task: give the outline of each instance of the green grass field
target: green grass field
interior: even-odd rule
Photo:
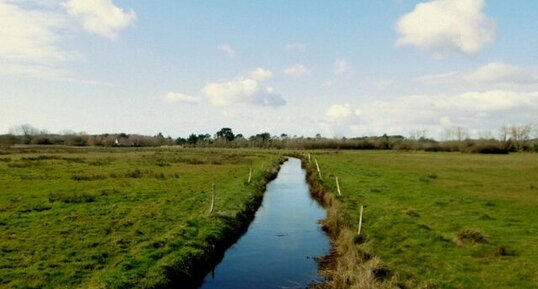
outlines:
[[[538,170],[538,154],[482,155],[475,154],[380,151],[337,152],[311,154],[318,160],[323,176],[322,185],[326,191],[336,195],[335,175],[339,178],[343,196],[336,198],[341,205],[341,214],[344,226],[356,232],[358,226],[360,205],[365,205],[363,226],[364,240],[356,245],[359,250],[380,258],[386,271],[382,271],[381,278],[396,280],[401,287],[410,288],[538,288]]]
[[[189,274],[194,260],[205,260],[213,245],[229,237],[237,215],[263,186],[268,169],[277,165],[278,155],[265,152],[230,150],[131,149],[28,148],[0,151],[0,288],[150,288],[167,283],[172,274]],[[212,183],[216,184],[215,213],[209,215]],[[247,183],[250,168],[254,169],[252,184]]]

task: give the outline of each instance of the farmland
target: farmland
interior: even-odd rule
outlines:
[[[32,148],[2,150],[0,157],[0,288],[151,288],[190,278],[198,266],[208,266],[210,256],[244,226],[272,170],[278,165],[279,156],[268,152],[219,150],[146,149]],[[209,215],[212,185],[216,185],[215,212]],[[252,183],[247,183],[250,168],[253,168]]]
[[[311,151],[311,162],[305,152],[232,149],[130,148],[79,148],[54,146],[13,148],[0,151],[0,288],[159,288],[197,280],[210,268],[214,260],[246,226],[256,208],[265,184],[274,174],[282,155],[301,155],[307,168],[314,193],[321,193],[329,212],[324,224],[332,236],[335,252],[323,268],[329,288],[505,288],[534,288],[538,283],[535,273],[538,269],[537,209],[538,205],[538,155],[530,153],[499,155],[389,151]],[[365,208],[361,235],[357,236],[360,206]],[[212,183],[216,188],[215,211],[210,215]],[[338,195],[334,177],[338,177],[342,195]],[[322,179],[318,177],[315,161],[319,163]],[[253,171],[251,184],[247,180],[251,167]]]
[[[347,288],[367,283],[375,287],[359,287],[364,288],[391,288],[396,285],[405,288],[536,288],[538,284],[538,227],[538,154],[483,155],[454,153],[442,153],[369,151],[355,152],[346,152],[312,154],[312,161],[308,166],[315,189],[324,191],[331,206],[326,224],[332,232],[336,242],[337,260],[328,273],[331,288]],[[361,205],[365,206],[361,237],[356,237]],[[314,157],[319,162],[323,180],[319,180],[314,163]],[[343,196],[338,196],[334,177],[338,178]]]

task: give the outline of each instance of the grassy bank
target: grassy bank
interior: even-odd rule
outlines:
[[[0,288],[159,288],[175,283],[185,285],[186,281],[195,281],[220,253],[245,227],[260,201],[265,183],[275,174],[279,159],[277,155],[265,152],[229,150],[129,149],[24,148],[0,151]],[[208,214],[211,201],[211,186],[216,183],[215,212]],[[247,183],[250,168],[254,169],[251,184]]]
[[[424,153],[381,151],[357,152],[319,153],[312,155],[312,162],[308,164],[309,178],[315,192],[326,192],[323,199],[329,208],[328,217],[325,224],[333,236],[335,252],[329,257],[326,270],[329,288],[460,288],[536,288],[538,284],[538,236],[537,232],[538,214],[538,154],[482,155],[455,153]],[[357,237],[360,205],[365,205],[361,237]],[[322,175],[322,181],[317,174],[314,158],[318,160]],[[343,196],[338,196],[335,181],[337,175]]]

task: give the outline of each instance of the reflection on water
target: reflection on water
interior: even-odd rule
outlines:
[[[328,239],[321,229],[317,221],[325,217],[325,211],[310,196],[309,189],[305,179],[305,173],[301,166],[300,160],[292,158],[282,166],[276,179],[268,184],[263,202],[247,232],[240,240],[227,251],[221,263],[205,279],[200,289],[243,289],[305,288],[308,284],[320,279],[317,273],[317,265],[313,257],[318,257],[327,254],[330,248]]]

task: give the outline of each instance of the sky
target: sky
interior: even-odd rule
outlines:
[[[495,136],[502,125],[538,124],[538,0],[430,0],[340,1],[284,0],[262,1],[216,0],[177,1],[107,0],[0,0],[0,134],[7,133],[15,126],[26,124],[55,133],[69,131],[92,133],[136,133],[155,136],[158,132],[175,137],[185,137],[192,133],[214,133],[225,126],[247,136],[262,132],[303,136],[350,137],[389,134],[410,135],[419,130],[434,138],[441,138],[445,130],[459,126],[468,128],[473,136],[488,134]]]

